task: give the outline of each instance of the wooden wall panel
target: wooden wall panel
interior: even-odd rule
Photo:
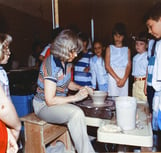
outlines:
[[[35,17],[22,12],[20,12],[15,9],[6,7],[7,6],[0,5],[0,32],[5,32],[11,34],[13,38],[13,42],[11,44],[11,53],[12,51],[11,59],[17,60],[20,64],[20,68],[21,67],[27,66],[27,62],[29,54],[32,52],[32,43],[36,40],[40,40],[45,43],[46,42],[49,40],[52,28],[52,23],[51,21],[49,22],[40,18]],[[8,66],[9,68],[9,64],[10,64],[9,62]]]
[[[88,33],[89,37],[91,34],[91,27],[90,22],[91,18],[94,18],[94,23],[95,37],[103,40],[108,45],[111,41],[111,33],[113,25],[117,22],[121,21],[125,23],[127,27],[127,30],[129,37],[131,33],[135,34],[141,31],[146,29],[146,27],[142,21],[143,16],[148,9],[155,3],[160,0],[59,0],[59,17],[60,25],[64,28],[68,27],[72,24],[77,26],[79,30]],[[32,42],[36,39],[40,39],[45,42],[47,41],[50,35],[52,27],[51,1],[52,0],[0,0],[0,32],[4,31],[10,33],[13,37],[13,43],[11,44],[11,48],[13,51],[15,59],[19,61],[21,66],[27,66],[27,58],[31,52],[31,48]]]

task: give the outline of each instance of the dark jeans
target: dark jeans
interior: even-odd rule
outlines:
[[[152,104],[155,90],[154,89],[152,86],[147,86],[147,101],[148,99],[150,113],[152,113]]]
[[[153,87],[151,86],[147,86],[147,98],[149,105],[149,109],[152,114],[152,104],[155,91]],[[161,130],[157,130],[159,131],[153,131],[153,135],[156,135],[157,137],[157,145],[156,143],[157,147],[157,151],[159,151],[160,153],[161,149]]]

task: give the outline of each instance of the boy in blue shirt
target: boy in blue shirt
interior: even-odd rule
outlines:
[[[158,133],[158,142],[157,151],[161,151],[161,144],[160,146],[161,138],[161,130],[160,132],[161,126],[161,75],[160,71],[161,65],[161,4],[159,1],[158,3],[148,11],[145,17],[145,21],[148,29],[148,32],[155,37],[155,38],[159,40],[156,42],[155,51],[155,58],[153,70],[152,75],[152,87],[154,88],[155,92],[154,94],[152,107],[153,111],[152,120],[152,124],[153,130],[157,131]]]

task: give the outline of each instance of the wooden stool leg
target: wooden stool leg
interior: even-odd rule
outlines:
[[[25,128],[25,153],[45,153],[45,145],[43,141],[44,141],[43,138],[43,127],[39,126],[41,125],[32,124],[28,122],[24,122]],[[31,147],[32,146],[34,147]]]
[[[70,152],[75,153],[75,149],[72,142],[69,134],[67,130],[66,132],[56,139],[57,140],[51,141],[53,142],[49,145],[55,146],[57,141],[62,141],[60,142],[64,143],[66,150]]]
[[[152,147],[141,147],[141,152],[152,152]]]

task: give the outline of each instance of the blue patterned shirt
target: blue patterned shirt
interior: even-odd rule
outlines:
[[[37,90],[37,94],[36,92],[35,99],[36,99],[41,102],[45,100],[44,93],[44,80],[47,79],[52,81],[56,83],[56,95],[62,96],[66,96],[66,95],[68,92],[68,86],[71,80],[71,72],[72,64],[70,63],[66,63],[64,69],[63,67],[60,60],[56,58],[55,59],[53,55],[50,55],[49,57],[44,60],[40,68],[37,84],[38,85]]]

